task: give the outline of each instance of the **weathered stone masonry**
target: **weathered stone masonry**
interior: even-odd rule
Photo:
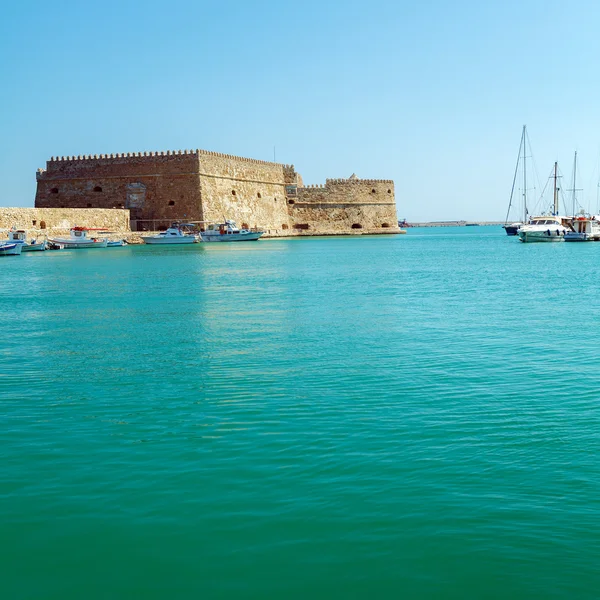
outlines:
[[[163,227],[173,220],[214,222],[227,218],[234,219],[241,225],[260,228],[275,236],[344,234],[349,233],[392,233],[398,231],[393,181],[389,180],[362,180],[353,176],[348,179],[328,179],[324,186],[304,186],[302,179],[292,166],[200,150],[173,151],[84,156],[52,157],[44,169],[38,169],[35,206],[39,208],[122,208],[130,210],[132,229],[142,230]]]

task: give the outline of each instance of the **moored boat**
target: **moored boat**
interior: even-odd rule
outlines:
[[[508,236],[516,236],[520,228],[527,224],[528,211],[527,204],[527,145],[530,144],[527,132],[526,125],[523,125],[522,133],[516,165],[513,180],[505,222],[503,228]],[[519,174],[519,168],[522,163],[523,190],[522,191],[522,202],[523,220],[509,223],[509,216],[511,212],[517,179]]]
[[[202,241],[207,242],[224,242],[247,241],[257,241],[265,232],[243,228],[238,228],[235,222],[231,220],[226,220],[222,223],[209,224],[206,229],[201,234]]]
[[[22,244],[9,242],[0,242],[0,256],[15,255],[20,255],[22,250]]]
[[[94,230],[84,227],[73,227],[70,231],[70,238],[49,238],[49,243],[62,249],[78,249],[101,248],[107,248],[108,239],[104,238],[89,237],[88,232]]]
[[[40,242],[37,241],[37,239],[33,239],[28,243],[26,239],[26,230],[18,230],[13,227],[8,232],[8,242],[20,244],[22,252],[39,251],[45,251],[47,248],[47,244],[45,239]]]
[[[572,231],[568,231],[564,237],[565,242],[582,241],[593,241],[600,240],[600,221],[596,220],[595,216],[579,216],[574,218],[571,223]]]
[[[200,240],[197,235],[185,232],[183,228],[184,224],[173,223],[167,230],[152,236],[141,236],[145,244],[189,244],[196,243]]]

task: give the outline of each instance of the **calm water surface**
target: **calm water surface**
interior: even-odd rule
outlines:
[[[3,340],[0,350],[0,560],[4,598],[353,598],[596,598],[600,592],[600,438],[598,244],[521,244],[495,227],[412,229],[406,236],[261,241],[253,244],[47,252],[0,259],[0,322]]]

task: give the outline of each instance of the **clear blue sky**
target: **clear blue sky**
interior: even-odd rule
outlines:
[[[578,149],[583,198],[595,206],[600,148],[599,110],[600,3],[591,1],[517,0],[485,2],[472,0],[404,2],[276,2],[269,0],[250,2],[155,1],[47,2],[25,1],[4,5],[0,22],[0,206],[33,206],[36,170],[51,156],[171,149],[200,148],[272,161],[274,145],[278,162],[293,163],[308,183],[323,183],[326,177],[394,178],[399,217],[414,220],[455,219],[502,220],[505,215],[522,125],[527,124],[540,174],[544,179],[554,160],[559,160],[566,177],[570,177],[573,151]]]

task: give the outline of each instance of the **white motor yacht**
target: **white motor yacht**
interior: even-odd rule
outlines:
[[[196,234],[187,233],[182,229],[183,225],[175,223],[165,231],[152,236],[142,236],[142,240],[147,244],[190,244],[199,242],[199,238]]]
[[[560,217],[550,216],[540,216],[531,218],[528,224],[520,227],[517,232],[520,240],[523,242],[551,242],[564,241],[565,236],[569,229],[563,225]]]
[[[257,241],[265,232],[242,228],[238,228],[235,222],[231,220],[225,220],[224,223],[209,224],[206,229],[201,234],[202,241],[207,242],[224,242],[247,241]]]
[[[55,246],[64,249],[76,249],[99,248],[107,248],[107,238],[97,238],[88,236],[88,232],[93,230],[89,228],[81,227],[73,227],[70,231],[70,238],[49,238],[49,242]]]

